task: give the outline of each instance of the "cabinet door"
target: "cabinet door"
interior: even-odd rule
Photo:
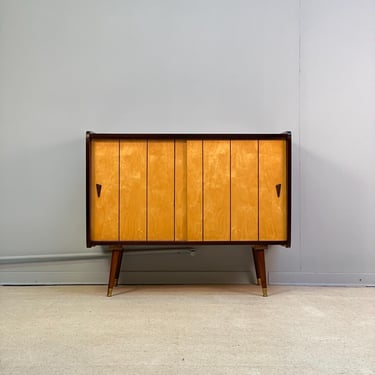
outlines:
[[[186,172],[187,178],[186,192],[187,220],[187,241],[203,241],[203,187],[202,183],[203,179],[202,158],[203,144],[202,140],[187,140]]]
[[[258,240],[258,141],[254,140],[233,140],[231,143],[231,240],[235,241],[252,240]]]
[[[222,140],[208,140],[203,142],[203,184],[204,188],[203,195],[203,229],[205,241],[230,241],[230,141]]]
[[[202,140],[176,140],[175,147],[175,241],[202,241]]]
[[[174,213],[174,185],[175,181],[174,170],[175,167],[174,156],[175,149],[173,140],[148,140],[148,170],[147,193],[147,214],[148,240],[153,241],[174,241],[174,226],[175,222]]]
[[[259,241],[279,241],[287,239],[287,192],[286,159],[286,141],[282,140],[269,140],[265,141],[259,141]]]
[[[125,241],[146,241],[146,178],[147,140],[121,140],[120,143],[120,240]]]
[[[187,140],[176,140],[175,143],[175,212],[175,240],[178,241],[187,240],[187,203],[188,205],[187,196]]]
[[[92,140],[91,169],[91,219],[91,239],[94,241],[115,241],[119,239],[119,141],[99,140]]]

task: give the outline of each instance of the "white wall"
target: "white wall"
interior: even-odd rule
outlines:
[[[0,283],[105,283],[108,275],[108,259],[100,248],[85,249],[85,186],[84,131],[91,130],[102,132],[280,132],[290,129],[293,133],[293,229],[292,248],[273,247],[266,256],[271,283],[375,284],[374,205],[375,172],[372,165],[375,155],[375,2],[371,0],[271,0],[194,0],[145,1],[41,0],[26,1],[0,0]],[[253,278],[250,251],[245,246],[199,248],[195,257],[172,254],[125,257],[124,282],[247,282]],[[77,257],[87,253],[84,260]]]
[[[314,0],[301,2],[301,62],[300,85],[300,199],[299,203],[301,239],[299,247],[299,269],[282,273],[274,261],[271,279],[275,282],[295,282],[310,283],[315,282],[375,285],[375,170],[374,166],[375,154],[375,1]]]

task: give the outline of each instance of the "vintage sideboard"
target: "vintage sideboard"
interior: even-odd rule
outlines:
[[[123,253],[129,245],[181,245],[248,244],[252,249],[258,283],[262,286],[263,296],[267,296],[267,287],[264,251],[268,246],[276,244],[290,247],[291,237],[291,133],[269,134],[98,134],[88,131],[86,136],[87,224],[87,247],[98,245],[109,245],[112,254],[107,296],[112,296],[113,287],[117,286]]]

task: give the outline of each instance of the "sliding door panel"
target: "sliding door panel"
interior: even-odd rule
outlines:
[[[117,241],[119,238],[119,141],[99,140],[93,140],[92,145],[91,184],[90,189],[91,203],[91,239],[94,241]]]
[[[146,174],[147,140],[122,140],[120,143],[120,240],[125,241],[146,241]]]
[[[204,210],[203,215],[204,241],[230,241],[230,141],[222,140],[208,140],[203,142],[203,180],[204,190],[203,194]]]
[[[153,241],[174,241],[174,226],[175,222],[174,213],[174,185],[175,181],[174,170],[175,166],[174,161],[174,154],[175,152],[173,140],[148,140],[148,159],[147,210],[148,240]]]
[[[235,241],[248,240],[258,240],[258,141],[238,140],[231,141],[231,240]]]
[[[259,232],[259,240],[264,241],[279,241],[287,239],[287,193],[286,150],[286,142],[282,140],[273,140],[265,141],[259,141]]]

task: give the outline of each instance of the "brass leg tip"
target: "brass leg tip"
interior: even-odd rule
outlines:
[[[256,285],[260,285],[261,284],[261,280],[262,279],[258,278],[256,284]]]
[[[267,297],[268,296],[267,292],[267,288],[263,288],[262,287],[263,297]]]
[[[107,292],[107,297],[112,297],[112,293],[113,289],[111,288],[109,288]]]
[[[114,286],[117,287],[119,285],[119,281],[120,280],[116,279],[115,280]]]

